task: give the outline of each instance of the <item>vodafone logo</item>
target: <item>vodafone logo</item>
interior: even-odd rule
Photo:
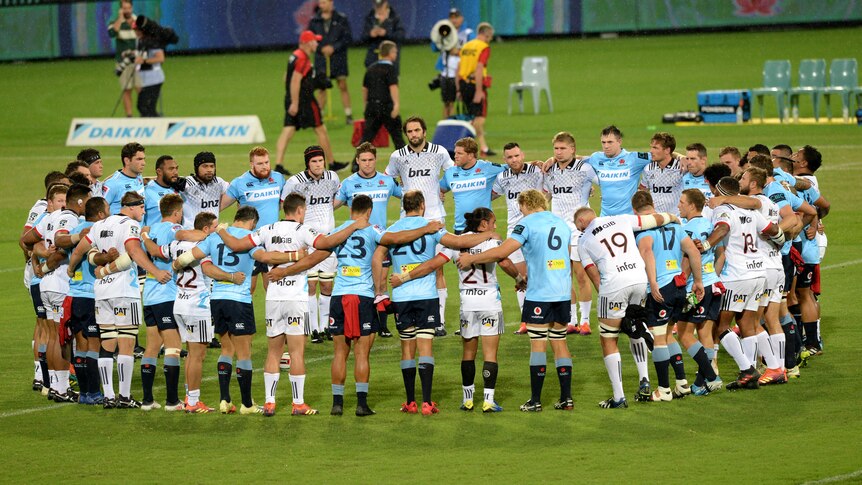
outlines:
[[[538,316],[542,314],[542,310],[541,307],[536,306],[533,311],[534,315]]]
[[[661,318],[665,318],[667,315],[667,311],[663,309],[661,311],[660,309],[659,316]]]

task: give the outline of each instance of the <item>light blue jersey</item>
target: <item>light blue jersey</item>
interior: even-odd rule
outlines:
[[[631,199],[638,188],[642,173],[652,160],[650,153],[646,152],[629,152],[623,148],[619,154],[611,158],[606,157],[603,152],[596,152],[583,161],[592,166],[598,177],[601,193],[601,216],[606,216],[622,214],[632,214]]]
[[[387,228],[387,210],[390,197],[402,198],[402,190],[393,177],[388,176],[378,172],[371,178],[362,177],[358,172],[343,180],[335,199],[352,207],[353,198],[357,195],[365,195],[371,198],[373,202],[373,207],[369,223],[383,228]]]
[[[693,175],[690,173],[686,173],[683,177],[682,181],[683,185],[683,190],[692,189],[697,189],[701,191],[706,199],[707,200],[713,197],[709,184],[703,175],[697,176]]]
[[[706,240],[713,230],[713,225],[711,221],[704,217],[700,216],[688,220],[682,227],[691,239],[698,239],[702,241]],[[702,276],[702,282],[705,288],[719,281],[719,277],[715,270],[715,259],[714,248],[710,248],[709,250],[701,254]],[[693,286],[694,279],[693,275],[689,274],[686,290],[690,292]]]
[[[444,173],[439,185],[443,191],[452,191],[455,205],[455,223],[454,228],[456,232],[462,232],[466,226],[464,214],[480,207],[491,208],[491,195],[494,183],[498,175],[507,167],[479,159],[473,167],[466,169],[456,166],[448,168]]]
[[[762,193],[767,196],[770,200],[778,206],[779,211],[784,207],[789,205],[793,211],[797,211],[803,204],[803,199],[790,191],[777,181],[773,181],[765,186]],[[788,255],[790,251],[792,241],[788,241],[782,246],[781,255]]]
[[[635,238],[638,243],[644,238],[648,236],[652,238],[652,249],[654,257],[657,283],[660,289],[672,282],[674,277],[682,273],[682,266],[683,252],[681,246],[683,240],[690,237],[678,223],[664,226],[637,233]]]
[[[820,264],[820,252],[819,245],[816,238],[809,240],[803,231],[798,237],[802,243],[802,249],[801,253],[803,260],[806,264]],[[821,196],[818,190],[813,185],[807,189],[798,191],[799,196],[805,201],[813,206],[815,201],[817,201]],[[810,226],[809,223],[803,230],[807,230]]]
[[[789,174],[780,168],[773,168],[773,177],[776,181],[781,182],[787,183],[790,187],[794,187],[796,183],[796,180],[794,176]]]
[[[158,269],[171,272],[173,276],[168,283],[162,284],[155,279],[152,274],[148,273],[144,284],[143,297],[143,303],[146,306],[175,301],[177,297],[177,292],[176,279],[171,266],[171,262],[160,258],[153,257],[153,263]],[[149,237],[156,245],[163,246],[170,244],[174,240],[176,231],[183,229],[181,225],[170,222],[164,222],[160,221],[150,226]]]
[[[268,178],[259,179],[248,171],[231,181],[226,194],[236,200],[240,206],[248,205],[253,207],[258,211],[259,219],[255,230],[267,225],[273,224],[279,220],[280,199],[282,188],[285,182],[283,175],[273,171]]]
[[[158,184],[156,180],[151,180],[145,187],[144,193],[145,207],[145,213],[143,221],[143,226],[151,226],[161,221],[162,217],[160,210],[160,202],[163,197],[168,194],[177,193],[172,187],[164,187]]]
[[[547,211],[542,211],[526,215],[514,228],[510,237],[519,242],[526,261],[529,278],[526,293],[526,300],[541,302],[556,302],[571,300],[571,284],[570,252],[571,230],[563,219]]]
[[[213,280],[213,284],[211,296],[211,300],[229,300],[244,303],[252,303],[251,288],[252,274],[255,264],[252,254],[264,249],[258,245],[246,252],[237,253],[228,248],[218,234],[213,233],[196,246],[208,257],[203,261],[210,261],[222,270],[228,273],[242,272],[246,275],[243,283],[239,285],[226,281]],[[252,231],[237,227],[227,227],[227,232],[238,239],[246,239]]]
[[[355,231],[345,242],[335,248],[335,252],[338,264],[334,284],[333,295],[346,295],[350,294],[375,298],[371,266],[372,257],[383,234],[383,229],[373,225],[363,229]],[[348,220],[330,232],[333,234],[353,224],[354,220]]]
[[[76,270],[74,276],[69,279],[69,296],[76,298],[95,298],[93,287],[95,280],[94,268],[86,257],[82,259],[81,263]],[[69,232],[70,235],[75,234],[79,234],[85,229],[92,226],[94,222],[84,221],[79,224]],[[71,248],[67,251],[71,252],[75,248]]]
[[[130,177],[123,173],[122,170],[118,170],[104,181],[102,189],[103,196],[109,204],[111,214],[116,215],[120,213],[122,197],[128,192],[135,192],[145,197],[145,189],[142,176]]]
[[[409,244],[389,247],[389,252],[392,262],[393,271],[399,273],[409,272],[420,264],[433,258],[437,253],[437,247],[446,231],[442,229],[435,234],[425,235]],[[397,302],[424,300],[438,298],[438,294],[436,286],[436,275],[432,273],[421,278],[409,280],[402,285],[392,290],[392,301]],[[396,221],[386,232],[397,232],[424,227],[429,221],[419,216],[409,216]]]

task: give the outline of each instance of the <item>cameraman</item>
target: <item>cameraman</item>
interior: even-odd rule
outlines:
[[[455,28],[455,32],[451,32],[447,35],[457,35],[458,43],[448,51],[441,52],[436,65],[440,76],[429,84],[429,88],[433,89],[440,88],[443,105],[443,119],[448,118],[455,114],[454,106],[457,95],[457,77],[460,58],[460,51],[465,43],[475,38],[475,31],[467,27],[462,28],[464,23],[464,17],[456,7],[449,10],[448,19]],[[436,52],[441,50],[432,42],[432,50]]]
[[[165,59],[164,45],[161,36],[161,28],[155,21],[143,16],[139,16],[134,23],[134,30],[138,38],[137,55],[134,62],[138,67],[141,81],[141,88],[139,92],[137,106],[141,117],[160,117],[156,107],[165,78],[162,65]]]
[[[132,0],[122,0],[116,18],[108,26],[108,36],[115,39],[115,49],[116,73],[119,77],[119,81],[122,91],[122,99],[126,117],[133,117],[132,90],[140,92],[141,88],[141,80],[134,65],[129,58],[129,54],[134,55],[137,38],[132,26],[136,17],[132,12]]]

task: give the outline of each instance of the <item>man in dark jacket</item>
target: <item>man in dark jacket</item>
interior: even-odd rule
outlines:
[[[378,55],[377,50],[382,41],[388,40],[393,42],[397,45],[401,43],[405,37],[405,31],[397,14],[390,6],[388,0],[374,0],[374,7],[365,18],[363,33],[363,42],[369,45],[365,61],[366,68],[378,61]],[[399,63],[397,58],[394,63],[396,75],[399,73]]]
[[[400,100],[398,85],[398,77],[393,64],[398,55],[397,45],[391,41],[382,41],[379,47],[380,60],[367,69],[363,82],[363,97],[365,101],[365,124],[361,142],[371,142],[381,126],[384,126],[390,134],[396,150],[402,148],[405,144],[401,133]]]
[[[346,118],[346,122],[349,126],[353,123],[350,97],[347,84],[348,71],[347,50],[352,41],[350,25],[346,15],[335,10],[333,0],[319,0],[317,13],[311,20],[308,26],[309,30],[322,37],[317,49],[315,59],[315,70],[320,79],[336,80],[340,92]],[[325,107],[327,99],[326,90],[332,87],[331,82],[324,85],[318,85],[317,98],[321,108]]]

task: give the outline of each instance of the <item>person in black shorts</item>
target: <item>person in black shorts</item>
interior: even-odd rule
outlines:
[[[482,157],[496,154],[489,149],[485,137],[485,123],[487,115],[488,91],[491,85],[491,78],[487,71],[487,66],[490,56],[490,49],[489,42],[493,39],[494,29],[490,24],[483,22],[477,28],[477,37],[467,43],[461,48],[458,72],[458,88],[460,98],[466,106],[469,114],[473,116],[472,123],[476,131],[476,139],[480,146]]]
[[[352,42],[352,35],[350,25],[346,15],[334,9],[333,0],[319,0],[317,14],[309,21],[308,30],[322,37],[315,56],[315,69],[319,76],[324,82],[318,84],[317,100],[321,108],[325,107],[327,97],[326,90],[332,88],[331,83],[325,82],[324,76],[336,80],[340,92],[347,125],[353,124],[350,96],[347,85],[348,69],[347,52],[349,46]]]
[[[284,127],[277,141],[277,150],[276,171],[286,173],[283,164],[287,147],[297,130],[312,127],[317,137],[319,145],[323,148],[327,160],[334,160],[327,130],[323,122],[320,106],[314,96],[315,82],[315,71],[312,65],[311,58],[317,48],[322,36],[315,34],[309,30],[305,30],[300,34],[298,47],[290,56],[285,76],[286,92],[284,102],[285,115],[284,120]],[[337,170],[335,162],[329,167]],[[343,164],[339,168],[343,168],[347,164]]]
[[[383,41],[380,45],[380,60],[367,69],[363,82],[363,97],[365,101],[365,123],[361,143],[371,142],[382,125],[385,127],[391,137],[396,150],[406,146],[401,132],[400,101],[397,72],[393,64],[398,54],[398,49],[395,43],[391,41]]]

